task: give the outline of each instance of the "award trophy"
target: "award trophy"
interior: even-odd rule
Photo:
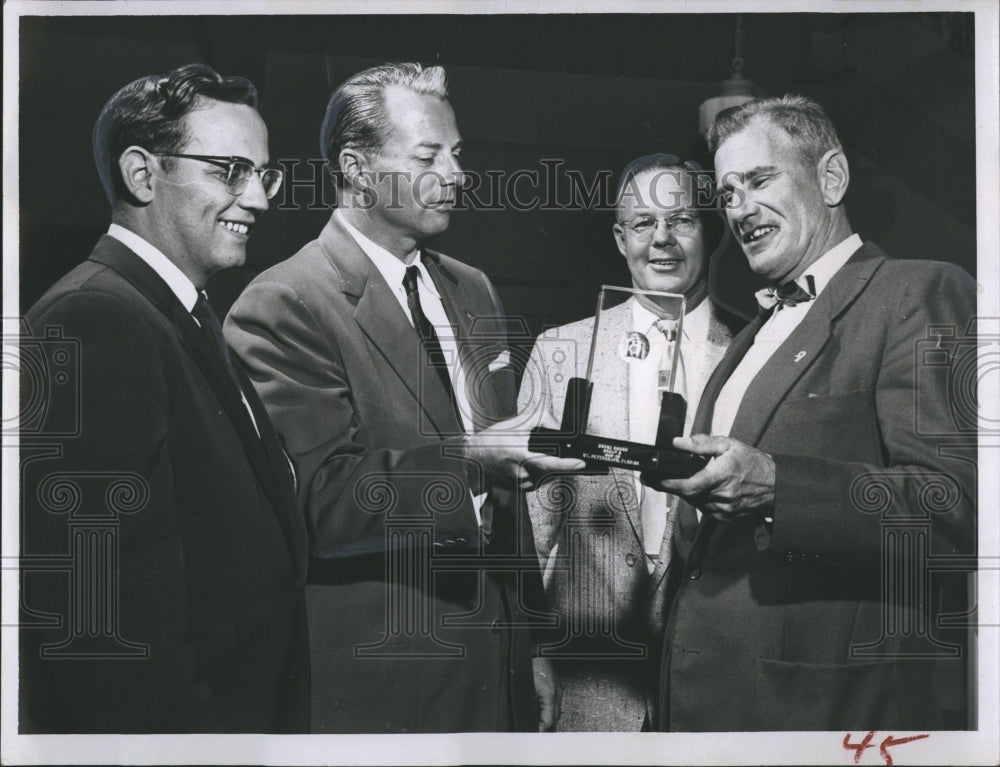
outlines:
[[[532,430],[528,448],[538,452],[583,459],[592,473],[606,471],[611,466],[640,472],[643,483],[652,484],[659,480],[689,477],[707,464],[707,457],[672,448],[672,439],[683,434],[687,402],[677,390],[685,300],[683,295],[606,286],[601,287],[585,378],[574,377],[569,380],[560,429],[539,427]],[[587,429],[595,383],[593,376],[595,359],[609,360],[613,355],[624,361],[619,374],[629,377],[629,365],[643,365],[643,374],[655,378],[660,408],[653,444],[645,444],[593,434]],[[636,312],[633,302],[640,304],[647,312]],[[636,327],[635,316],[641,317],[643,327]],[[621,391],[628,392],[627,379]]]

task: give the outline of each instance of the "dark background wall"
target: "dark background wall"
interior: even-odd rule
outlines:
[[[630,158],[663,149],[697,158],[708,168],[712,161],[698,132],[698,105],[718,93],[733,54],[733,14],[555,15],[22,17],[20,34],[20,164],[21,306],[29,307],[54,280],[84,258],[110,219],[89,146],[92,125],[104,101],[126,81],[192,61],[204,61],[224,73],[248,75],[260,89],[273,160],[318,159],[318,127],[332,87],[359,69],[389,60],[415,60],[447,67],[468,170],[481,174],[558,169],[556,186],[544,184],[533,210],[502,204],[457,213],[436,247],[481,267],[495,280],[509,313],[523,317],[530,332],[592,313],[599,284],[628,284],[628,273],[612,242],[610,211],[570,205],[567,170],[592,183],[602,175],[613,180]],[[973,14],[896,13],[892,14],[747,14],[742,17],[745,72],[763,96],[797,91],[820,99],[839,126],[852,169],[848,206],[855,229],[897,256],[950,260],[975,273],[975,175]],[[315,168],[302,161],[258,227],[249,245],[247,267],[214,277],[209,287],[218,308],[225,310],[253,274],[288,256],[316,235],[328,217],[323,190],[310,182]],[[754,282],[737,250],[722,255],[720,288],[729,302],[745,307]],[[517,193],[530,202],[531,185],[522,179]]]

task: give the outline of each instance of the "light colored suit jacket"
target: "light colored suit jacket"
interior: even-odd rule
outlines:
[[[565,476],[553,479],[527,498],[550,607],[561,616],[563,637],[546,650],[554,656],[564,691],[560,730],[597,731],[639,731],[654,701],[655,667],[663,625],[664,589],[673,526],[669,519],[659,546],[660,558],[652,574],[647,570],[639,501],[633,472],[614,468],[607,474]],[[537,339],[521,385],[518,411],[534,425],[559,427],[569,378],[586,376],[595,318],[589,318],[545,332]],[[593,364],[593,391],[588,432],[608,437],[629,440],[629,369],[613,344],[599,344]],[[689,382],[691,387],[702,387],[733,335],[713,307],[708,338],[709,358],[703,364],[703,380]],[[603,331],[616,339],[632,328],[632,305],[627,302],[602,314]]]

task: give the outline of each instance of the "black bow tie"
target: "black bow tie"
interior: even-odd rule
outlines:
[[[816,296],[814,280],[812,275],[805,276],[806,288],[804,288],[795,281],[785,283],[776,288],[770,287],[757,291],[755,295],[761,308],[767,311],[777,307],[793,307],[800,303],[804,303],[813,300]]]

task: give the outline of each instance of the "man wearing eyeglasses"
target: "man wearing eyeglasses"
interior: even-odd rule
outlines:
[[[112,207],[112,223],[87,260],[54,285],[26,315],[31,330],[41,337],[66,339],[75,354],[80,421],[77,433],[45,442],[45,451],[24,454],[23,554],[26,562],[47,556],[53,570],[25,573],[22,596],[25,607],[48,620],[24,623],[21,632],[21,731],[49,733],[302,732],[308,729],[308,643],[304,605],[306,531],[294,503],[294,477],[275,432],[248,379],[234,363],[203,289],[210,274],[244,262],[248,237],[281,183],[281,171],[268,168],[267,130],[258,112],[256,88],[244,78],[221,76],[207,66],[194,64],[129,83],[107,102],[96,123],[92,141],[99,174]],[[38,421],[20,424],[24,435],[44,435],[64,420],[74,397],[51,398]],[[32,382],[25,378],[22,388],[28,398]]]
[[[612,469],[608,475],[560,477],[527,496],[550,606],[561,615],[568,635],[555,652],[557,673],[564,686],[561,730],[594,731],[639,731],[656,722],[656,663],[663,626],[664,591],[676,498],[644,487],[634,472]],[[633,288],[683,294],[686,300],[680,364],[674,387],[688,399],[687,430],[706,379],[723,354],[740,320],[713,303],[708,294],[708,269],[711,256],[724,245],[722,220],[712,206],[711,183],[697,164],[667,153],[638,157],[623,170],[618,183],[614,240],[628,267]],[[602,314],[602,327],[609,337],[622,339],[621,350],[598,348],[590,378],[594,383],[588,431],[598,435],[652,444],[659,418],[657,315],[642,302],[632,299]],[[537,424],[558,429],[570,377],[586,377],[594,317],[548,331],[536,343],[522,382],[519,410]]]

